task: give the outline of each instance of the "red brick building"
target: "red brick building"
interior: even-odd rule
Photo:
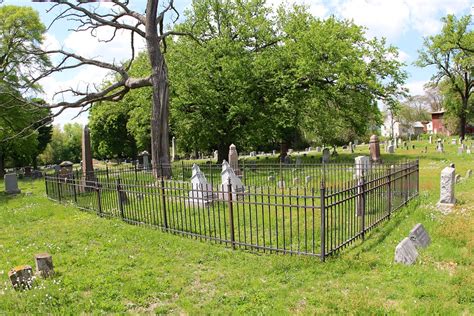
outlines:
[[[432,132],[433,134],[437,134],[450,135],[449,131],[448,131],[444,125],[444,123],[443,119],[445,111],[441,110],[442,111],[431,112],[432,118]]]

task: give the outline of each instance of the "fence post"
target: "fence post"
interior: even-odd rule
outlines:
[[[234,250],[235,248],[235,238],[233,212],[232,192],[232,186],[230,176],[228,179],[228,183],[227,187],[228,191],[228,199],[229,219],[229,228],[232,247]]]
[[[388,168],[388,189],[387,187],[388,195],[388,218],[389,220],[391,216],[392,204],[392,198],[391,181],[392,170],[389,166]]]
[[[419,161],[417,158],[416,163],[416,196],[420,195],[419,194]]]
[[[118,201],[118,205],[121,218],[122,220],[124,217],[123,202],[122,198],[121,187],[121,181],[119,177],[116,181],[116,186]]]
[[[108,164],[106,164],[106,174],[107,182],[109,182],[109,173]]]
[[[185,181],[184,166],[184,162],[185,161],[181,160],[182,177],[182,181],[184,182]]]
[[[326,224],[325,217],[326,209],[325,205],[326,191],[325,184],[324,180],[321,181],[320,194],[320,198],[321,218],[320,230],[321,238],[321,256],[320,258],[323,263],[325,260],[326,253],[325,248],[325,240]]]
[[[46,192],[46,196],[49,198],[48,182],[46,178],[47,174],[46,176],[46,172],[44,175],[45,188]]]
[[[360,182],[362,197],[362,203],[361,201],[362,207],[361,225],[362,235],[362,240],[365,240],[365,223],[366,203],[365,176],[365,171],[362,171],[361,184]]]
[[[100,189],[100,185],[96,180],[95,187],[97,193],[98,203],[98,210],[99,216],[103,217],[102,208],[101,194]]]
[[[138,181],[137,169],[137,165],[138,161],[139,160],[135,161],[134,168],[135,177],[135,181]]]
[[[72,173],[72,179],[73,191],[74,197],[74,201],[77,205],[77,196],[76,183],[74,173]]]
[[[61,188],[60,183],[59,176],[57,173],[56,176],[57,189],[58,193],[58,202],[61,202]]]
[[[163,174],[162,174],[160,182],[161,190],[162,206],[163,220],[164,228],[167,229],[168,229],[167,213],[166,206],[166,199],[165,194],[164,179]]]

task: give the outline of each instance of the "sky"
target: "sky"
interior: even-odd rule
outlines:
[[[424,38],[439,32],[442,26],[441,18],[449,13],[458,16],[474,13],[474,0],[334,0],[330,1],[320,0],[266,0],[269,6],[290,5],[294,3],[307,5],[313,15],[324,19],[329,16],[353,20],[357,24],[365,27],[368,37],[385,37],[388,43],[399,48],[399,58],[407,64],[405,68],[409,75],[406,85],[412,95],[423,94],[423,85],[428,82],[434,72],[433,68],[419,68],[413,65],[418,56],[418,50],[422,48]],[[48,29],[43,46],[49,49],[61,48],[88,57],[118,62],[130,58],[130,33],[125,31],[119,32],[113,41],[109,43],[104,43],[99,41],[86,32],[73,32],[68,29],[73,26],[72,22],[62,20],[55,23]],[[54,96],[57,91],[71,87],[85,89],[87,85],[100,84],[104,79],[107,73],[103,69],[89,66],[58,73],[41,81],[44,92],[43,96],[48,102],[65,100],[70,102],[72,97],[66,94]],[[24,0],[5,0],[2,4],[11,4],[32,7],[39,12],[42,21],[47,27],[60,11],[56,10],[47,11],[52,7],[52,3],[35,3]],[[62,125],[69,122],[76,122],[87,125],[87,112],[77,116],[79,111],[74,108],[65,112],[55,119],[54,123]],[[131,0],[131,9],[143,13],[147,0]],[[175,5],[180,15],[190,5],[191,0],[175,0]],[[113,32],[111,28],[102,28],[98,34],[98,38],[107,39]],[[142,50],[145,46],[143,40],[135,38],[135,47]],[[106,10],[112,5],[109,3],[100,3],[101,9]]]

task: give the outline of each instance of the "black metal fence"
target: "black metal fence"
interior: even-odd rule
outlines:
[[[361,166],[338,164],[303,166],[295,172],[292,168],[286,168],[280,165],[258,165],[254,171],[242,168],[242,179],[247,178],[243,190],[236,189],[231,182],[221,183],[220,173],[213,166],[201,169],[208,179],[208,184],[193,185],[190,181],[191,173],[185,169],[181,179],[155,179],[150,170],[98,170],[86,177],[76,173],[49,175],[45,177],[46,191],[49,198],[62,202],[70,202],[82,209],[95,212],[100,216],[115,217],[132,224],[152,226],[168,232],[229,245],[233,247],[261,251],[318,256],[323,259],[359,238],[365,238],[365,234],[418,194],[419,164],[415,161],[386,166],[381,164]],[[295,173],[305,177],[304,181],[296,180]]]

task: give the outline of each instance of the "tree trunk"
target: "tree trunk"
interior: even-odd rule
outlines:
[[[2,180],[5,174],[5,168],[4,170],[5,163],[5,159],[2,151],[0,149],[0,177]]]
[[[222,163],[224,159],[228,161],[228,157],[230,144],[222,143],[221,142],[218,146],[217,150],[218,152],[218,162],[219,164]]]
[[[169,149],[169,101],[168,76],[166,63],[160,47],[160,40],[157,29],[157,18],[158,0],[149,0],[147,4],[146,19],[146,38],[147,50],[152,70],[151,78],[153,87],[151,129],[151,149],[153,173],[157,178],[161,176],[167,177],[171,177],[171,171]]]
[[[467,98],[463,98],[462,101],[462,107],[459,119],[460,125],[460,137],[463,141],[465,138],[466,129],[467,119],[467,114],[468,100]]]
[[[287,155],[288,150],[289,146],[289,142],[287,141],[282,141],[280,145],[280,161],[284,161],[284,160]]]

